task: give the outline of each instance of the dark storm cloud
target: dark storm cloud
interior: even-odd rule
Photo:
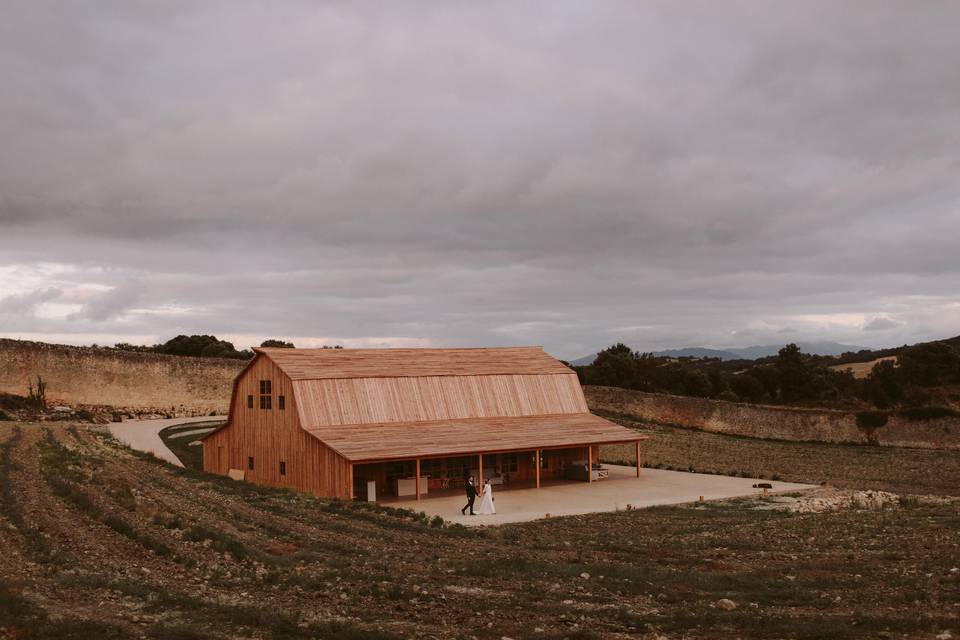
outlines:
[[[960,8],[944,3],[668,3],[361,5],[119,2],[92,10],[79,4],[22,2],[0,9],[0,298],[58,289],[46,306],[4,314],[0,332],[21,335],[165,337],[180,331],[217,332],[252,340],[265,336],[314,338],[357,344],[541,344],[570,358],[621,338],[643,348],[800,339],[901,342],[960,332],[960,264],[956,259],[960,157],[960,49],[955,34]]]

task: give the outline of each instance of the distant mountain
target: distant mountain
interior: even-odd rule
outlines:
[[[656,351],[652,354],[659,357],[673,357],[718,358],[725,360],[745,359],[752,360],[776,355],[784,344],[776,345],[758,345],[741,348],[732,348],[719,350],[701,347],[692,347]],[[845,352],[856,352],[866,348],[858,346],[844,344],[828,341],[820,342],[798,342],[797,344],[804,353],[827,356],[839,355]],[[598,354],[592,354],[571,361],[571,365],[582,366],[592,364]]]
[[[706,358],[718,358],[727,360],[743,358],[733,350],[721,350],[699,347],[687,347],[689,348],[671,349],[654,352],[653,355],[660,357],[666,357],[679,358],[683,357]]]
[[[829,341],[819,342],[796,342],[801,352],[814,355],[829,356],[835,356],[847,352],[856,352],[867,348],[862,346],[850,345]],[[784,345],[764,345],[735,349],[729,349],[740,358],[747,359],[756,359],[776,355]]]

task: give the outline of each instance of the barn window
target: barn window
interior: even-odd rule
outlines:
[[[518,471],[518,456],[515,454],[505,454],[501,456],[501,471],[507,473],[514,473]]]
[[[260,409],[272,409],[272,380],[259,380],[260,402]]]
[[[247,395],[247,408],[251,408],[250,409],[254,408],[254,396],[252,395]]]
[[[280,461],[279,464],[279,472],[281,476],[285,476],[286,474],[286,465],[285,461]]]
[[[278,409],[281,410],[285,410],[285,396],[283,395],[278,395]]]
[[[254,457],[250,456],[252,457],[248,457],[248,470],[254,470]]]

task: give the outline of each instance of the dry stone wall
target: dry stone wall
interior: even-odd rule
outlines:
[[[728,402],[699,398],[658,394],[608,387],[586,386],[584,390],[590,409],[628,414],[647,421],[676,425],[718,433],[768,439],[838,443],[874,444],[889,446],[946,449],[960,449],[960,418],[950,417],[924,421],[913,421],[892,415],[886,425],[869,432],[858,427],[855,414],[842,411],[794,408]]]
[[[179,416],[227,413],[233,380],[246,362],[241,360],[182,357],[157,354],[125,352],[101,348],[79,347],[6,339],[0,339],[0,392],[26,395],[28,387],[40,375],[47,384],[47,398],[50,404],[81,405],[107,405],[132,414],[154,413]]]

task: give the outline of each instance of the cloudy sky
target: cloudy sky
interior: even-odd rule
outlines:
[[[0,9],[0,335],[72,343],[159,342],[179,333],[216,333],[244,347],[275,336],[309,345],[390,346],[542,344],[558,357],[573,358],[620,340],[645,349],[701,345],[721,347],[822,339],[879,347],[960,333],[960,3],[934,2],[441,2],[56,2],[7,0]]]

